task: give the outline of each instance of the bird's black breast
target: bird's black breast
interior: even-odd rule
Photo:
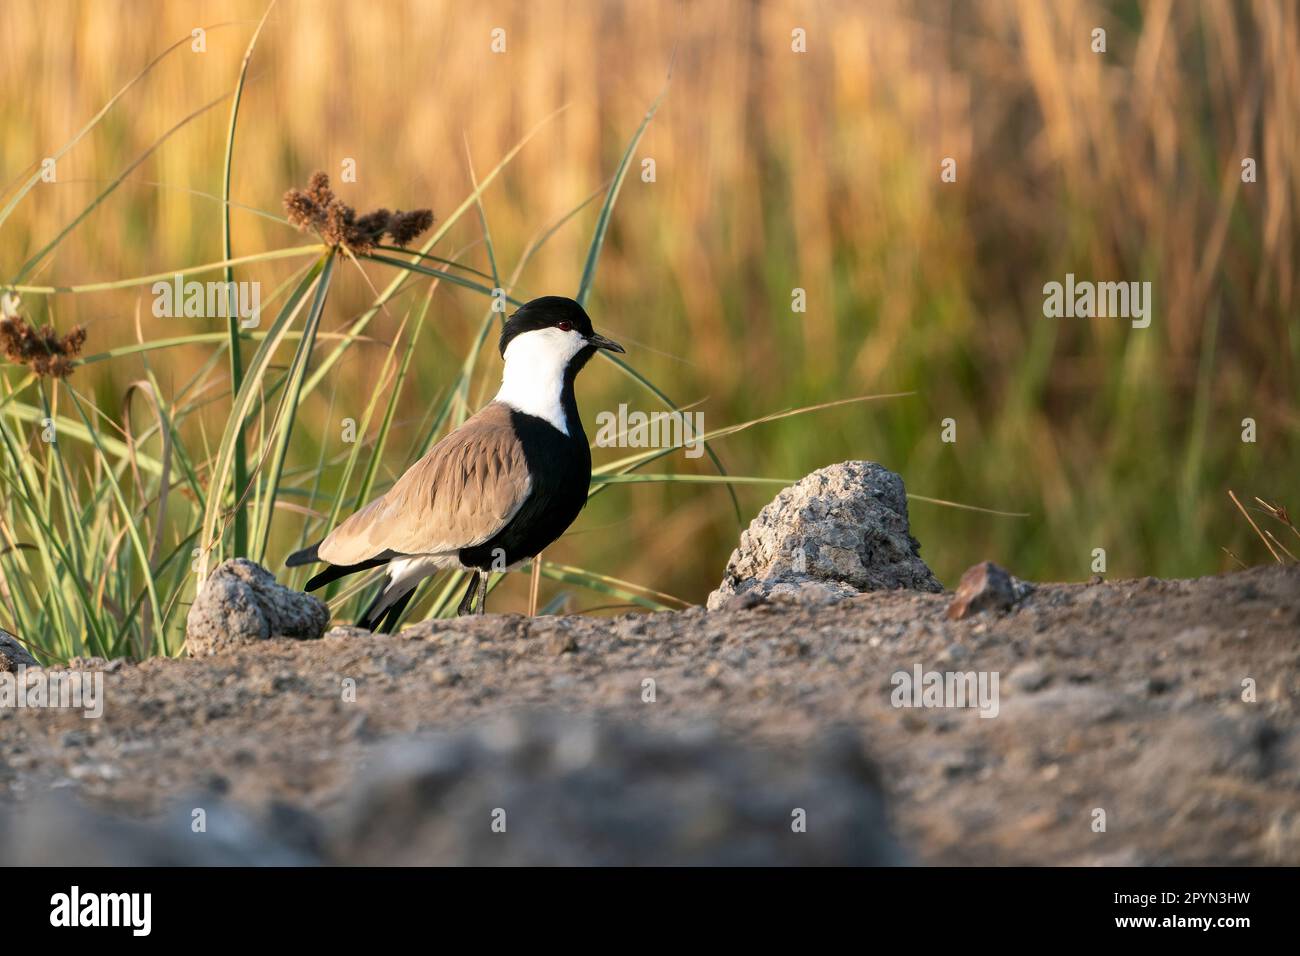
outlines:
[[[556,539],[572,524],[586,503],[591,475],[591,452],[575,408],[566,408],[568,435],[541,418],[517,411],[511,412],[511,423],[522,448],[531,479],[530,495],[512,520],[492,538],[482,544],[460,550],[459,559],[466,566],[497,570],[535,556]]]

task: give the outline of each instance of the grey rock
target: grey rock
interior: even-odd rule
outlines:
[[[960,643],[953,643],[943,650],[939,656],[941,662],[948,663],[956,663],[967,659],[970,655],[970,650],[964,645]]]
[[[1300,813],[1292,809],[1285,809],[1275,813],[1261,841],[1264,851],[1270,861],[1284,865],[1300,857]]]
[[[860,592],[850,586],[832,581],[802,580],[804,581],[781,581],[774,584],[763,594],[762,590],[757,591],[769,602],[775,604],[802,604],[811,605],[835,603],[848,597],[854,596]]]
[[[1127,699],[1122,695],[1107,689],[1085,685],[1061,684],[1057,686],[1048,686],[1033,692],[1017,687],[1021,692],[1001,702],[1000,716],[1009,720],[1053,720],[1067,722],[1079,727],[1107,722],[1125,714],[1129,708]]]
[[[1142,763],[1141,774],[1147,786],[1153,788],[1165,785],[1171,776],[1190,773],[1205,781],[1215,777],[1262,781],[1286,767],[1287,736],[1266,719],[1252,715],[1185,713],[1152,728]]]
[[[905,487],[900,477],[877,463],[850,461],[822,468],[782,491],[753,520],[730,557],[720,586],[708,597],[708,610],[732,609],[771,599],[781,603],[833,603],[866,591],[907,589],[938,593],[943,588],[919,556],[920,544],[910,535]]]
[[[829,734],[811,753],[784,755],[734,744],[705,726],[674,734],[576,716],[508,715],[463,731],[391,746],[363,776],[364,782],[343,813],[329,854],[332,859],[358,865],[876,865],[905,862],[889,832],[877,773],[861,752],[860,741],[847,731]],[[791,828],[800,817],[806,819],[805,833]]]
[[[1033,693],[1043,689],[1051,682],[1052,676],[1039,661],[1029,661],[1018,665],[1011,671],[1008,681],[1013,689],[1027,693]]]
[[[809,580],[797,581],[779,581],[767,587],[753,587],[710,601],[709,610],[744,610],[763,605],[801,605],[810,606],[831,604],[860,594],[856,589],[842,583]]]
[[[259,823],[212,795],[197,796],[177,806],[161,820],[145,822],[104,814],[61,795],[0,816],[0,866],[300,866],[316,862],[301,826],[286,826],[286,814],[299,821],[302,817],[272,806],[270,819]],[[196,833],[194,810],[203,810],[203,829]],[[280,840],[281,832],[294,839]]]
[[[317,598],[280,585],[268,571],[252,561],[240,558],[223,562],[206,580],[189,611],[186,626],[186,647],[190,656],[204,656],[238,648],[242,645],[275,637],[306,639],[320,638],[329,622],[328,609]]]
[[[38,667],[39,663],[15,636],[0,628],[0,672],[9,672],[16,671],[20,666],[27,667]]]
[[[368,638],[377,637],[374,633],[364,628],[357,627],[352,625],[336,625],[328,630],[324,636],[327,638],[341,638],[345,639]]]

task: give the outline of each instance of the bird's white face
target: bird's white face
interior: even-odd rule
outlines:
[[[552,326],[521,333],[507,344],[504,356],[505,365],[501,389],[495,398],[522,412],[542,418],[567,435],[568,431],[561,400],[564,376],[569,363],[582,349],[590,344],[585,336],[575,329],[563,330]]]

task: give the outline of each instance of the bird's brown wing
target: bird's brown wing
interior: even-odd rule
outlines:
[[[320,545],[319,558],[335,565],[353,565],[389,551],[401,554],[431,554],[449,552],[481,544],[503,529],[525,503],[532,486],[523,451],[511,423],[509,406],[495,402],[486,406],[412,465],[386,494],[366,505],[333,530]]]

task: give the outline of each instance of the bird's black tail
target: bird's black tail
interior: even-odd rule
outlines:
[[[414,584],[399,595],[395,596],[387,593],[389,579],[385,577],[367,608],[355,625],[370,631],[382,633],[392,633],[401,615],[410,601],[416,589]]]
[[[352,565],[331,565],[308,580],[303,589],[309,592],[343,577],[356,573],[369,570],[386,564],[390,559],[384,557],[372,559]]]
[[[392,552],[387,551],[373,558],[351,565],[330,565],[324,570],[311,577],[304,586],[304,590],[309,592],[343,577],[378,567],[388,562],[394,556]],[[323,562],[319,555],[319,549],[321,542],[317,543],[293,553],[284,561],[287,568]]]
[[[294,567],[319,562],[318,551],[319,547],[322,542],[318,542],[308,547],[300,550],[289,555],[285,562],[286,567]]]
[[[373,631],[391,633],[414,593],[415,585],[399,595],[386,594],[390,579],[386,576],[368,607],[357,622],[357,626]],[[387,551],[375,557],[352,565],[329,565],[306,582],[304,590],[310,592],[343,577],[384,565],[396,556],[394,552]],[[285,562],[287,568],[322,562],[318,552],[321,541],[290,555]]]

